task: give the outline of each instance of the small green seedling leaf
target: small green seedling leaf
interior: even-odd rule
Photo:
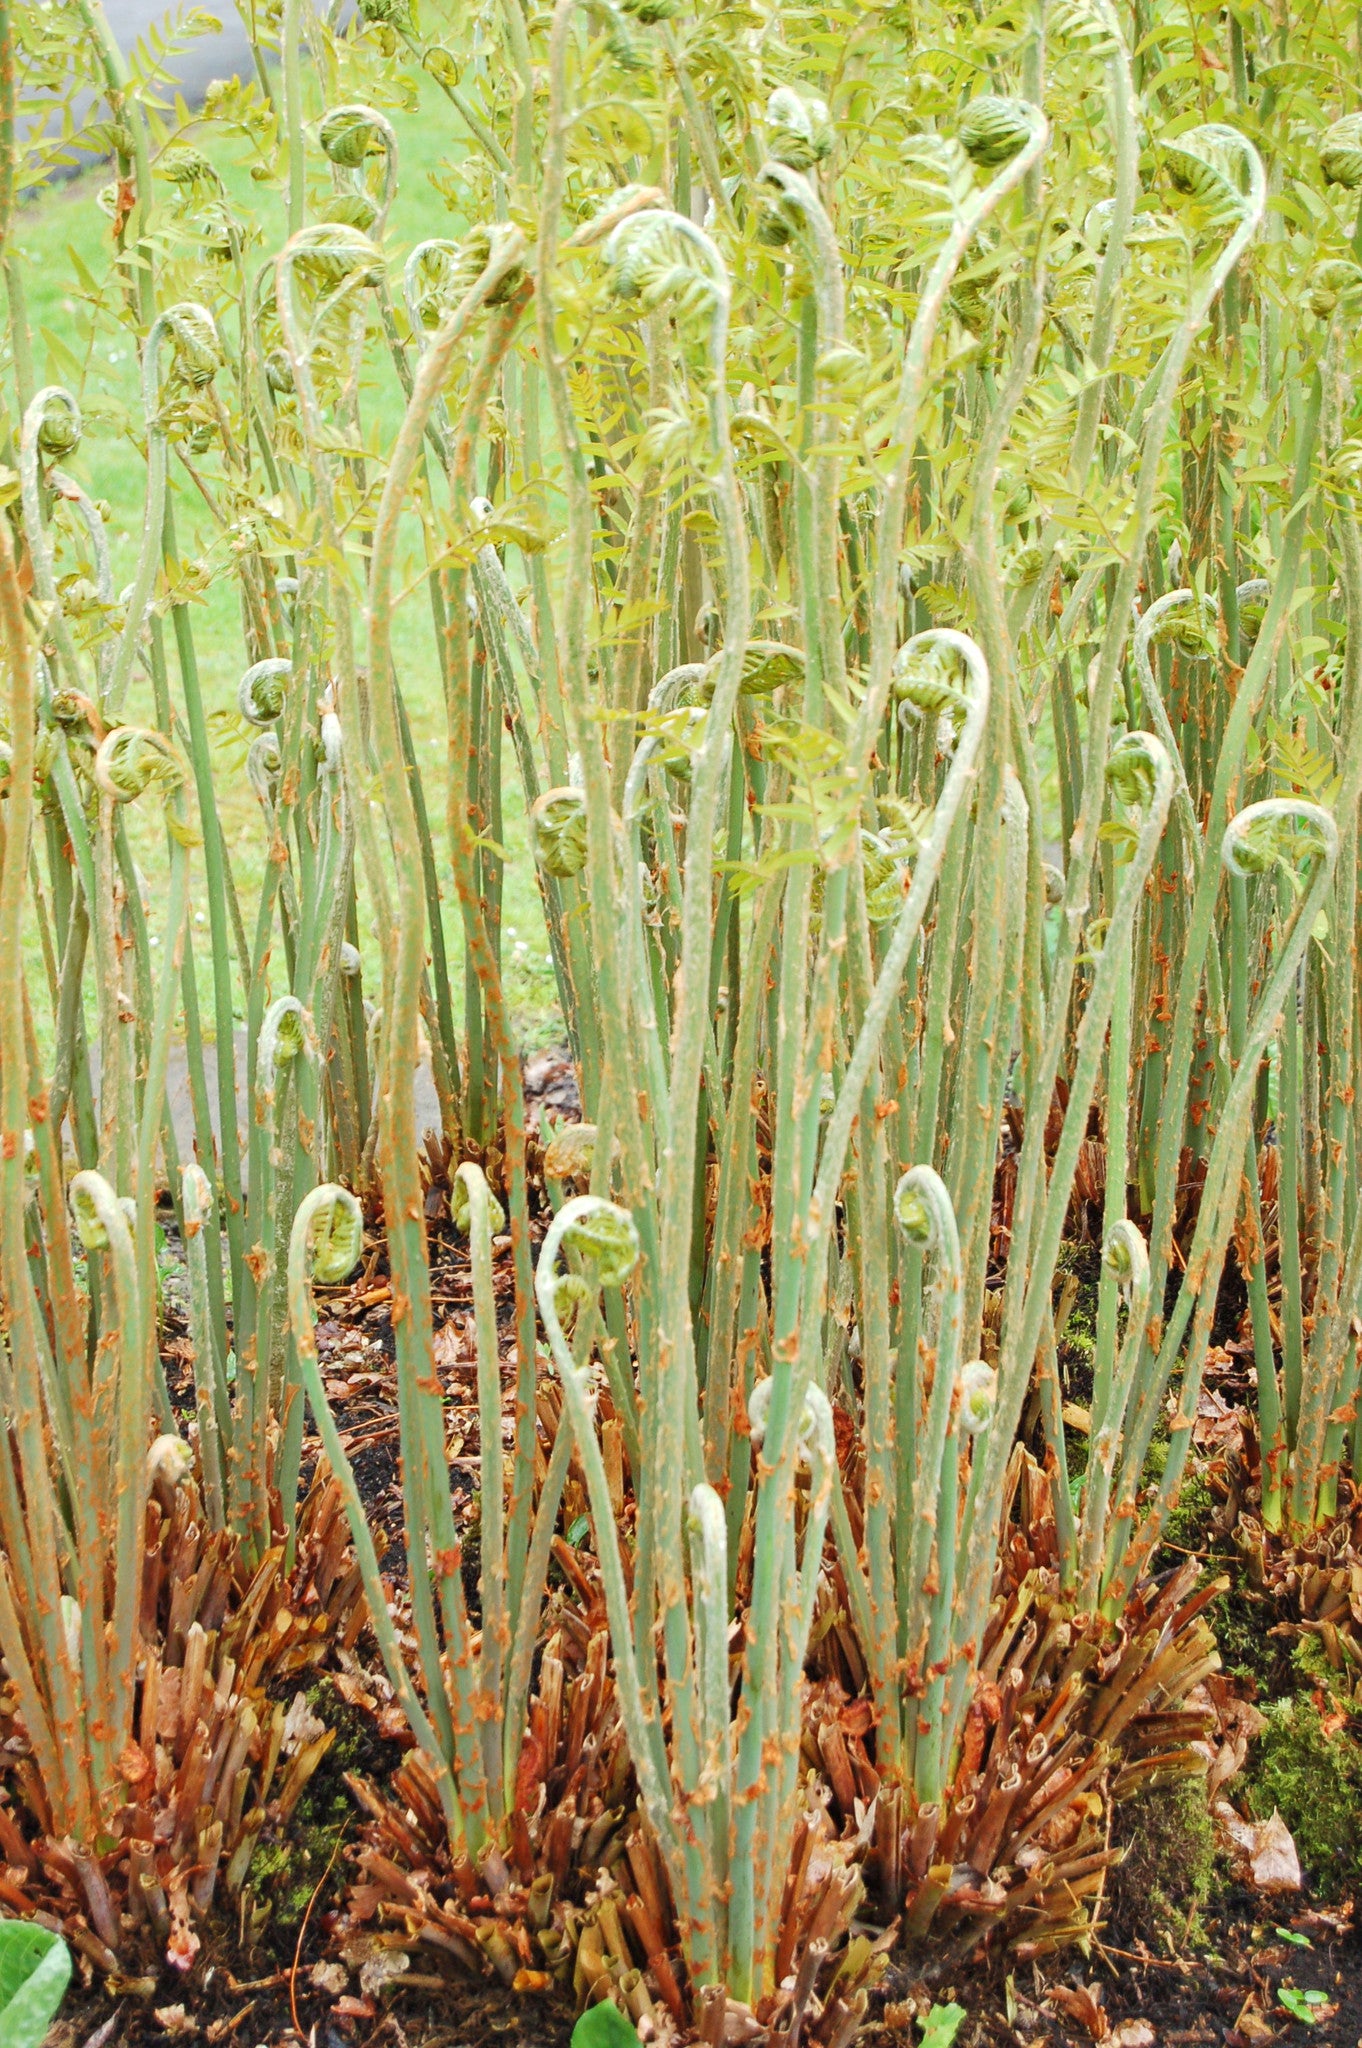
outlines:
[[[923,2030],[922,2048],[950,2048],[966,2015],[966,2009],[954,2002],[943,2006],[934,2004],[925,2019],[920,2020]]]
[[[638,2048],[638,2035],[632,2023],[614,2002],[607,1999],[591,2007],[577,2020],[572,2033],[570,2048]]]
[[[1328,1994],[1318,1990],[1303,1990],[1289,1986],[1279,1986],[1277,1996],[1282,2006],[1296,2019],[1310,2025],[1315,2024],[1319,2016],[1318,2008],[1328,2005]]]
[[[60,1935],[26,1921],[4,1920],[0,1922],[0,2048],[39,2048],[60,2003],[70,1978],[72,1966],[70,1952]]]
[[[1277,1937],[1291,1944],[1302,1948],[1309,1949],[1313,1946],[1308,1936],[1293,1929],[1282,1926],[1275,1926],[1273,1931]]]

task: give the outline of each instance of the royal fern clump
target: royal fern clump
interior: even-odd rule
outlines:
[[[712,6],[701,0],[491,0],[475,11],[364,0],[352,19],[293,0],[251,16],[254,71],[184,108],[153,45],[126,62],[96,0],[0,11],[1,242],[7,292],[0,580],[6,715],[0,915],[0,1274],[4,1311],[0,1635],[30,1819],[6,1857],[100,1911],[94,1954],[152,1935],[189,1968],[187,1863],[146,1854],[167,1810],[196,1809],[175,1840],[239,1889],[281,1755],[250,1701],[160,1730],[153,1689],[175,1664],[229,1691],[247,1630],[202,1644],[144,1593],[170,1527],[211,1545],[222,1628],[324,1578],[322,1637],[351,1655],[357,1590],[411,1746],[393,1787],[359,1787],[368,1818],[350,1924],[706,2039],[851,2039],[894,1926],[941,1957],[1008,1942],[1034,1956],[1084,1931],[1111,1859],[1104,1801],[1199,1765],[1211,1593],[1161,1557],[1207,1380],[1231,1339],[1252,1355],[1256,1415],[1235,1482],[1271,1569],[1289,1574],[1355,1515],[1362,1254],[1356,945],[1362,744],[1362,438],[1349,358],[1362,298],[1362,137],[1351,26],[1080,0],[999,9]],[[312,1287],[346,1280],[367,1245],[391,1291],[406,1560],[397,1602],[326,1390]],[[432,1274],[442,1202],[467,1246],[480,1459],[479,1573],[467,1585],[448,1456]],[[43,323],[29,208],[80,140],[111,158],[98,265],[76,254],[66,328]],[[546,959],[581,1093],[579,1123],[533,1125],[521,1071],[526,982],[511,905]],[[166,1378],[166,1234],[182,1248],[192,1405]],[[1090,1355],[1067,1388],[1070,1246],[1094,1236]],[[353,1562],[335,1555],[333,1506],[298,1511],[313,1431],[347,1510]],[[414,186],[402,156],[419,111],[439,159]],[[138,374],[119,400],[96,365],[125,349]],[[425,1145],[417,1070],[428,1072],[441,1131]]]

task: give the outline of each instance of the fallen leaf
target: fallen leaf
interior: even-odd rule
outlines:
[[[1084,1986],[1074,1987],[1055,1985],[1047,1992],[1045,2002],[1061,2011],[1069,2018],[1084,2028],[1095,2042],[1105,2041],[1110,2033],[1110,2023],[1102,2003],[1103,1991],[1101,1986],[1092,1987]]]
[[[352,1936],[342,1944],[340,1952],[345,1961],[353,1967],[358,1968],[368,1961],[386,1945],[381,1935],[367,1931]]]
[[[1276,2040],[1276,2031],[1256,2008],[1244,2014],[1232,2032],[1232,2038],[1237,2041],[1252,2044],[1265,2044]]]
[[[1222,1844],[1229,1856],[1237,1879],[1263,1893],[1299,1891],[1303,1882],[1298,1854],[1289,1829],[1276,1811],[1265,1821],[1244,1821],[1225,1800],[1215,1802],[1212,1812]]]
[[[1300,1890],[1302,1882],[1302,1874],[1296,1846],[1289,1830],[1275,1810],[1269,1820],[1260,1824],[1259,1837],[1250,1858],[1250,1874],[1252,1883],[1261,1891]]]
[[[1110,2037],[1112,2048],[1152,2048],[1156,2040],[1155,2030],[1148,2021],[1138,2018],[1127,2018],[1118,2022],[1112,2030]]]
[[[196,2033],[198,2029],[196,2023],[188,2018],[183,2004],[176,2004],[154,2009],[154,2018],[163,2031],[172,2036],[179,2036]]]
[[[1347,1726],[1349,1717],[1346,1712],[1327,1709],[1325,1697],[1321,1691],[1316,1691],[1312,1697],[1319,1714],[1320,1731],[1327,1741]]]
[[[1306,1907],[1292,1915],[1290,1924],[1293,1928],[1327,1936],[1345,1937],[1352,1929],[1353,1917],[1353,1902],[1349,1899],[1336,1908]]]
[[[374,1997],[386,1986],[407,1972],[411,1965],[410,1954],[398,1949],[382,1949],[371,1957],[360,1969],[360,1990],[368,1997]]]
[[[285,1719],[282,1742],[283,1755],[290,1758],[302,1747],[316,1740],[327,1732],[325,1724],[313,1712],[305,1694],[300,1690],[294,1696]]]
[[[330,1681],[334,1689],[348,1705],[372,1711],[377,1704],[376,1697],[363,1680],[345,1671],[337,1670],[330,1673]]]
[[[1200,1448],[1215,1447],[1237,1444],[1243,1434],[1243,1414],[1241,1409],[1230,1403],[1217,1389],[1204,1389],[1199,1397],[1192,1441]]]
[[[209,2024],[205,2031],[207,2041],[212,2044],[229,2039],[240,2024],[254,2009],[258,2001],[253,1998],[234,2014],[225,2016]]]
[[[434,1362],[438,1368],[448,1370],[464,1362],[465,1355],[462,1330],[458,1320],[451,1318],[434,1336]]]
[[[308,1978],[313,1988],[332,1996],[337,1996],[345,1992],[349,1974],[345,1966],[338,1962],[319,1961],[313,1965]]]

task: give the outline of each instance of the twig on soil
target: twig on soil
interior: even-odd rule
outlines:
[[[255,2008],[259,2001],[253,1998],[230,2018],[211,2023],[206,2030],[206,2038],[212,2044],[229,2038]]]
[[[303,2038],[296,2000],[296,1981],[303,1944],[313,1908],[334,1867],[345,1839],[348,1822],[342,1825],[328,1863],[310,1897],[300,1924],[292,1965],[288,1977],[290,2010],[294,2031]]]
[[[1148,1954],[1142,1954],[1107,1945],[1094,1937],[1094,1945],[1104,1957],[1113,1956],[1133,1962],[1175,1971],[1184,1976],[1190,1974],[1189,1967],[1182,1959],[1167,1960]]]

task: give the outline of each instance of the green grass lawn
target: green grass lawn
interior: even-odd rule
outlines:
[[[109,170],[97,168],[32,200],[18,213],[13,240],[22,266],[36,382],[62,383],[75,392],[85,413],[85,435],[66,466],[97,501],[105,501],[116,591],[132,580],[146,490],[138,364],[132,333],[121,323],[111,219],[99,201]],[[444,844],[444,709],[420,561],[419,529],[412,523],[401,585],[408,593],[396,619],[394,647],[439,856],[446,938],[457,1002],[462,983],[462,928]],[[193,610],[195,644],[208,711],[231,712],[244,659],[238,591],[222,534],[179,458],[172,453],[169,479],[181,558],[198,557],[206,571]],[[509,998],[527,1047],[553,1039],[561,1029],[533,865],[527,846],[523,797],[507,744],[502,838],[508,854],[503,900],[504,962]],[[396,287],[405,255],[418,240],[460,230],[429,174],[463,149],[457,119],[431,80],[421,78],[418,105],[388,110],[399,139],[401,177],[383,243]],[[188,137],[220,172],[229,204],[258,230],[247,264],[253,273],[285,240],[285,192],[249,177],[243,143],[214,123],[198,122]],[[264,867],[265,835],[261,813],[236,756],[224,748],[216,775],[218,807],[245,924],[250,931]],[[362,401],[367,442],[376,450],[388,446],[402,414],[402,394],[386,352],[371,341]],[[177,224],[171,188],[157,181],[157,221],[168,287],[160,301],[195,295],[185,230]],[[155,812],[135,805],[130,823],[137,859],[146,877],[151,929],[156,932],[159,882],[165,867],[163,835]],[[207,1030],[212,1017],[202,865],[197,866],[193,912],[201,1012]],[[30,986],[42,1041],[50,1046],[51,1021],[35,923],[30,946]],[[153,723],[149,680],[139,671],[125,710],[131,720]],[[319,149],[309,167],[309,197],[318,201],[332,193],[327,165]],[[361,929],[367,985],[376,986],[377,942],[372,929]]]

